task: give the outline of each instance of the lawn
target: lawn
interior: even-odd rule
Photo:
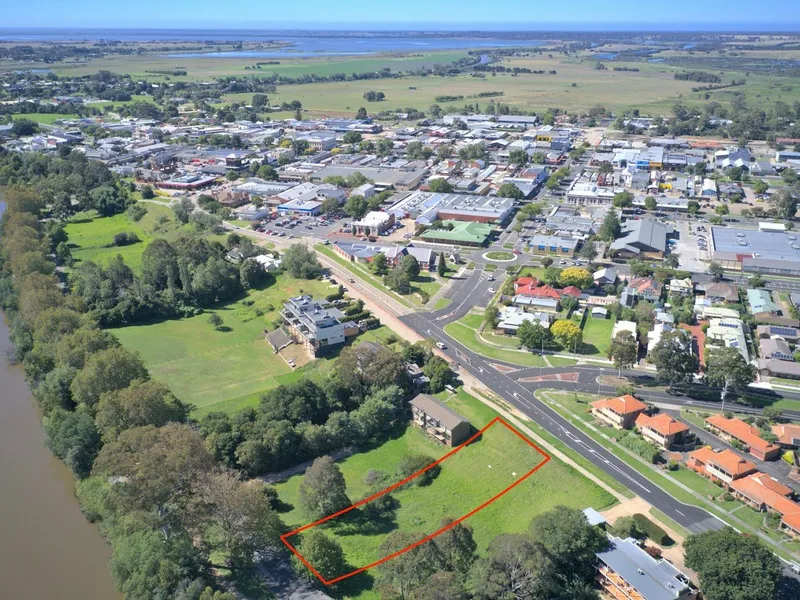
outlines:
[[[519,476],[541,461],[541,457],[513,433],[499,425],[493,425],[477,443],[443,461],[441,474],[430,486],[409,488],[392,494],[399,502],[394,528],[422,533],[435,531],[443,516],[462,516],[514,481],[514,472]],[[473,529],[479,553],[484,553],[490,540],[499,534],[524,531],[533,517],[559,504],[582,508],[590,506],[600,510],[614,504],[613,497],[560,461],[553,459],[514,489],[468,519],[468,523]],[[435,443],[414,427],[408,427],[402,434],[373,449],[354,455],[338,463],[347,483],[349,498],[356,499],[363,497],[370,490],[362,479],[371,468],[392,472],[402,457],[414,453],[423,453],[434,459],[443,455],[448,449]],[[337,536],[351,565],[360,566],[380,558],[378,548],[386,532],[373,535],[359,533]],[[477,430],[497,416],[495,412],[461,390],[447,400],[449,406],[467,418]],[[282,516],[288,526],[306,524],[308,520],[298,505],[299,485],[303,476],[296,476],[277,485],[280,499],[292,508]],[[327,534],[337,535],[337,526],[325,526]]]
[[[381,277],[375,275],[361,264],[348,261],[324,245],[318,244],[313,247],[320,253],[343,267],[378,290],[391,296],[398,301],[408,306],[421,306],[425,304],[419,292],[426,293],[429,300],[444,284],[435,272],[421,272],[411,283],[411,293],[407,295],[398,294],[385,286]],[[452,276],[453,272],[449,270],[447,276]]]
[[[115,333],[125,347],[140,354],[153,377],[166,383],[180,400],[195,405],[198,414],[215,410],[232,410],[257,403],[259,394],[267,389],[297,379],[301,372],[325,369],[332,359],[319,359],[293,372],[281,356],[276,356],[264,338],[264,329],[271,329],[282,303],[289,297],[307,293],[320,297],[330,293],[332,288],[322,281],[296,280],[282,273],[273,284],[263,290],[251,290],[240,300],[214,308],[198,316],[114,329]],[[216,331],[207,321],[212,312],[222,317],[226,331]]]
[[[440,310],[445,308],[452,303],[452,299],[444,297],[437,299],[434,305],[434,310]]]
[[[695,491],[705,496],[710,496],[717,497],[724,493],[724,490],[690,469],[683,466],[675,471],[670,471],[670,475],[674,478]]]
[[[81,261],[90,260],[104,266],[118,254],[122,256],[126,264],[136,271],[140,270],[142,253],[153,237],[162,237],[179,229],[169,208],[151,204],[141,204],[147,208],[147,214],[138,222],[134,222],[124,213],[108,217],[100,217],[93,211],[76,214],[65,226],[69,245],[77,266]],[[138,243],[121,247],[113,246],[114,235],[124,232],[133,232],[141,239]]]
[[[515,256],[512,252],[495,251],[486,253],[485,257],[490,260],[507,261],[514,260]]]
[[[583,354],[606,357],[611,343],[611,334],[615,323],[615,319],[604,319],[587,317],[583,330]]]
[[[50,125],[54,124],[57,120],[64,119],[66,120],[78,118],[80,116],[76,114],[43,113],[25,113],[13,115],[15,119],[26,119],[41,124],[46,124]]]
[[[451,337],[471,350],[487,358],[501,360],[506,362],[523,366],[544,366],[541,356],[524,351],[517,351],[495,347],[486,343],[478,336],[477,331],[481,324],[483,319],[482,315],[470,314],[444,327],[444,331]]]

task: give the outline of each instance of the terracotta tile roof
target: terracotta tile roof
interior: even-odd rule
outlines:
[[[791,514],[787,515],[784,515],[782,521],[796,531],[800,531],[800,512]]]
[[[539,298],[549,298],[557,300],[561,299],[561,294],[556,290],[550,286],[546,285],[538,286],[538,280],[526,277],[515,280],[514,288],[515,294],[528,297]]]
[[[762,478],[766,477],[763,473],[747,476],[731,483],[731,487],[756,503],[763,504],[767,507],[783,515],[787,515],[800,514],[800,504],[795,503],[779,493],[773,490],[771,485],[765,484]]]
[[[591,403],[592,407],[597,409],[608,408],[617,414],[624,415],[643,411],[647,408],[645,404],[635,398],[631,394],[618,397],[605,399]]]
[[[652,278],[646,277],[638,277],[640,278],[635,278],[629,281],[628,286],[636,289],[640,293],[646,290],[651,289],[655,291],[660,290],[660,284]]]
[[[652,429],[663,436],[671,436],[689,430],[688,426],[682,422],[677,420],[665,413],[660,413],[651,417],[644,414],[639,415],[636,420],[636,426],[640,428],[645,427]]]
[[[741,457],[733,451],[726,449],[716,452],[709,447],[705,446],[690,453],[690,458],[694,458],[703,463],[712,465],[720,468],[734,477],[740,477],[749,473],[756,471],[756,465]]]
[[[758,434],[758,429],[737,418],[729,419],[720,414],[716,414],[707,418],[706,422],[719,429],[725,433],[738,439],[745,444],[753,448],[765,453],[775,450],[777,446],[769,443],[761,438]]]
[[[778,441],[783,444],[800,446],[800,425],[792,424],[782,424],[778,425],[773,425],[771,429],[774,434],[778,437]]]
[[[580,289],[574,286],[568,286],[560,290],[561,294],[571,296],[576,298],[580,297],[582,293]]]

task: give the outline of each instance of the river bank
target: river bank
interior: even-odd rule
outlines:
[[[20,367],[9,365],[5,358],[11,347],[8,324],[0,311],[0,457],[0,479],[3,483],[0,495],[0,507],[3,517],[0,521],[0,580],[3,588],[2,597],[39,599],[56,598],[63,600],[110,600],[122,598],[115,588],[108,567],[111,551],[97,528],[84,518],[74,494],[74,479],[70,471],[45,447],[45,436],[35,402]],[[0,215],[4,206],[0,202]]]

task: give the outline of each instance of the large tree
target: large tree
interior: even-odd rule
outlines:
[[[149,380],[149,374],[140,357],[123,348],[113,347],[96,353],[87,360],[85,365],[77,374],[72,383],[71,389],[74,401],[93,412],[104,393],[120,390],[128,386],[135,380]]]
[[[345,574],[351,569],[347,565],[341,545],[335,540],[329,537],[318,528],[313,528],[306,533],[303,533],[299,547],[301,553],[305,558],[324,579],[329,580]],[[303,564],[298,559],[293,562],[297,571],[309,579],[316,580],[314,574]]]
[[[586,269],[579,267],[569,267],[560,272],[559,279],[559,283],[562,287],[573,286],[583,289],[591,286],[593,282],[592,274]]]
[[[208,474],[200,479],[196,490],[201,500],[204,526],[214,527],[216,534],[213,539],[219,540],[219,548],[228,558],[229,565],[251,562],[256,552],[280,546],[280,535],[286,530],[265,492],[265,484],[254,482],[242,482],[235,473],[228,471],[221,471]]]
[[[476,600],[512,599],[526,600],[535,600],[541,598],[551,598],[556,587],[555,573],[551,559],[542,545],[521,534],[503,534],[491,540],[485,557],[478,560],[471,572],[472,586]]]
[[[703,594],[709,600],[761,600],[775,598],[778,581],[781,577],[782,567],[779,558],[763,545],[757,537],[739,533],[727,527],[720,530],[691,535],[684,543],[686,565],[698,573]]]
[[[468,572],[476,557],[477,544],[474,540],[471,526],[462,523],[457,523],[434,539],[437,546],[444,560],[447,570],[454,571],[464,574]],[[440,522],[440,527],[450,526],[455,519],[445,518]]]
[[[756,368],[751,364],[747,362],[737,348],[731,347],[708,347],[706,378],[710,384],[738,392],[744,389],[756,379]]]
[[[638,353],[638,344],[633,334],[629,331],[620,331],[612,340],[609,349],[609,357],[613,359],[614,363],[618,368],[618,375],[621,376],[621,370],[631,368],[636,364]]]
[[[552,344],[553,336],[549,328],[545,327],[538,322],[534,322],[526,320],[521,323],[517,331],[517,336],[521,345],[530,350],[539,350]]]
[[[153,426],[139,427],[122,432],[115,441],[105,444],[93,465],[92,475],[119,479],[119,484],[114,487],[116,500],[129,511],[141,511],[152,515],[153,524],[161,528],[163,535],[168,538],[174,533],[176,523],[180,522],[187,513],[187,505],[192,499],[192,492],[200,478],[213,469],[214,460],[205,447],[203,439],[195,429],[185,424],[169,423],[159,429]]]
[[[793,187],[780,190],[776,192],[770,197],[769,202],[775,210],[779,218],[794,219],[797,212],[799,194],[795,185]]]
[[[592,579],[595,554],[607,548],[608,540],[601,530],[590,525],[580,510],[560,505],[549,511],[541,514],[534,518],[530,526],[530,532],[534,540],[542,544],[551,557],[562,580],[577,579],[588,582]]]
[[[153,381],[134,380],[129,387],[105,393],[101,396],[97,409],[96,421],[105,441],[112,441],[124,430],[149,425],[160,427],[171,421],[179,422],[185,420],[188,412],[187,407],[176,398],[164,383]]]
[[[316,257],[315,253],[304,245],[300,244],[293,244],[284,253],[282,260],[282,265],[292,277],[306,279],[315,279],[320,276],[322,269]]]
[[[551,331],[554,337],[568,350],[574,349],[581,344],[582,336],[582,330],[578,325],[571,321],[563,319],[555,322],[551,327]]]
[[[658,378],[673,388],[677,385],[691,383],[699,367],[698,357],[691,350],[692,338],[689,332],[679,329],[664,333],[647,358],[656,366]]]
[[[615,210],[610,208],[606,214],[598,234],[601,239],[608,242],[612,241],[619,235],[621,224],[620,226],[620,221]]]
[[[443,567],[443,560],[437,547],[432,541],[428,541],[388,561],[377,567],[378,579],[378,588],[388,597],[404,600],[408,599],[413,590],[419,587],[434,573]],[[411,532],[399,530],[395,530],[388,534],[380,546],[380,556],[387,556],[418,542],[421,536]]]
[[[319,519],[330,515],[350,506],[351,502],[347,495],[345,480],[338,467],[330,456],[324,456],[314,460],[313,464],[307,469],[299,488],[299,496],[301,505],[310,518]]]
[[[410,598],[413,600],[467,600],[471,597],[466,592],[463,580],[463,575],[448,571],[437,571],[431,575],[424,584],[412,591]]]

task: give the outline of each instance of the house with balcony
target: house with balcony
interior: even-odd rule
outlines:
[[[429,435],[446,446],[455,447],[469,439],[472,429],[470,423],[463,417],[429,394],[419,394],[410,401],[412,416],[412,422]]]
[[[617,397],[605,399],[593,402],[590,405],[592,415],[603,423],[618,429],[628,429],[632,428],[636,421],[637,417],[646,411],[646,405],[631,395],[625,395]]]
[[[783,515],[800,514],[800,506],[790,499],[794,492],[791,488],[777,481],[765,473],[757,472],[732,482],[730,487],[732,493],[736,498],[759,512],[775,512]]]
[[[643,549],[631,538],[623,539],[612,536],[608,549],[596,554],[597,581],[607,596],[617,600],[696,600],[698,591],[691,584],[690,579],[667,560],[654,558]]]
[[[345,322],[343,313],[337,309],[328,307],[328,303],[318,301],[307,295],[291,298],[284,303],[281,315],[284,327],[288,331],[295,342],[303,344],[312,357],[323,354],[339,345],[344,344],[347,338],[359,333],[359,327],[354,322]]]
[[[635,424],[640,434],[648,441],[657,445],[665,450],[669,450],[673,447],[680,447],[684,446],[687,440],[690,429],[687,425],[665,413],[660,413],[651,417],[642,413],[635,419]]]
[[[727,442],[737,441],[751,454],[761,460],[772,460],[778,458],[780,451],[780,447],[766,441],[759,436],[758,429],[737,418],[729,419],[720,414],[715,414],[705,419],[705,425],[708,430]]]
[[[757,472],[755,464],[741,457],[733,451],[727,449],[715,451],[706,445],[690,453],[687,462],[687,467],[695,471],[701,475],[713,481],[717,481],[729,486],[736,480]]]

